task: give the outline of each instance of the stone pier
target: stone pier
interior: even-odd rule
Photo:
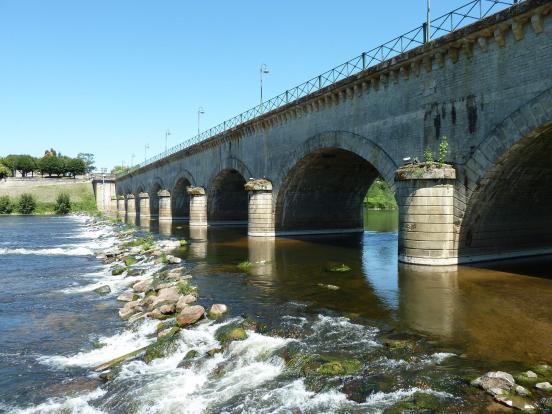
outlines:
[[[126,216],[126,205],[125,201],[126,201],[124,196],[120,195],[121,196],[117,196],[117,214],[120,219],[124,220]]]
[[[207,226],[207,199],[205,189],[202,187],[191,187],[187,187],[187,192],[190,197],[190,215],[189,226],[192,227],[203,226]]]
[[[135,195],[133,194],[127,194],[126,199],[126,213],[127,219],[133,220],[133,222],[136,218],[136,204]]]
[[[399,260],[406,263],[425,265],[456,265],[458,261],[458,254],[455,245],[455,237],[456,231],[454,221],[454,183],[456,176],[455,169],[447,165],[440,167],[436,165],[428,168],[421,164],[406,166],[398,169],[395,178],[397,186],[397,201],[399,208]]]
[[[159,201],[159,210],[158,217],[159,221],[172,221],[171,197],[170,191],[164,190],[160,190],[157,194]]]
[[[275,233],[272,194],[272,183],[265,179],[249,180],[245,185],[245,189],[249,192],[248,217],[248,235],[254,237],[274,237]]]
[[[150,199],[149,194],[145,192],[141,192],[140,194],[139,192],[139,202],[140,210],[139,208],[140,218],[141,222],[150,220],[151,215],[150,212]]]
[[[118,197],[114,195],[110,198],[109,212],[108,210],[109,215],[114,216],[116,216],[118,212],[118,200],[117,202]]]

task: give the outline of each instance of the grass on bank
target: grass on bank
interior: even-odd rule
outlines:
[[[23,193],[21,196],[13,198],[6,195],[0,197],[0,215],[16,214],[35,215],[47,215],[75,213],[81,213],[96,214],[98,211],[96,207],[96,203],[93,193],[80,194],[80,198],[74,200],[70,194],[64,191],[58,192],[55,201],[38,201],[36,196],[30,193]]]

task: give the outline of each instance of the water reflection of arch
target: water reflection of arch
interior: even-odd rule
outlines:
[[[399,278],[400,299],[399,308],[400,317],[412,329],[452,340],[457,322],[456,313],[459,308],[459,285],[457,268],[453,266],[444,267],[409,265],[400,265]]]

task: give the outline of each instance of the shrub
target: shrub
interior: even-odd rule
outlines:
[[[10,196],[5,195],[0,197],[0,214],[11,214],[13,210],[13,205],[9,197]]]
[[[443,136],[441,141],[439,145],[439,163],[440,167],[443,167],[446,160],[446,158],[448,151],[448,141],[446,136]]]
[[[428,145],[424,151],[424,159],[427,164],[432,164],[434,160],[433,159],[433,153],[430,147]]]
[[[25,193],[23,194],[22,194],[18,202],[18,209],[19,213],[24,214],[31,214],[35,211],[36,207],[37,204],[35,199],[31,194]]]
[[[57,196],[54,208],[55,213],[58,214],[64,215],[68,214],[71,210],[71,203],[69,195],[66,193],[61,193]]]

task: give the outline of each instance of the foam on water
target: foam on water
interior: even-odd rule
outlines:
[[[72,397],[58,398],[53,398],[49,399],[44,403],[31,407],[26,408],[4,407],[0,405],[0,409],[13,414],[58,414],[63,413],[86,414],[104,414],[104,411],[101,411],[91,406],[89,402],[99,398],[105,394],[105,391],[98,388],[92,392]]]
[[[158,322],[151,320],[146,320],[135,329],[137,330],[124,330],[117,334],[110,337],[103,337],[99,338],[98,342],[105,345],[100,348],[81,352],[74,355],[66,356],[57,355],[51,356],[42,356],[38,358],[38,362],[60,369],[77,366],[88,368],[93,367],[128,353],[152,343],[155,339],[151,336],[155,331]]]
[[[59,255],[70,256],[84,256],[93,255],[94,253],[91,249],[83,246],[77,246],[79,247],[51,248],[36,249],[16,248],[0,248],[0,255],[40,255],[55,256]]]

